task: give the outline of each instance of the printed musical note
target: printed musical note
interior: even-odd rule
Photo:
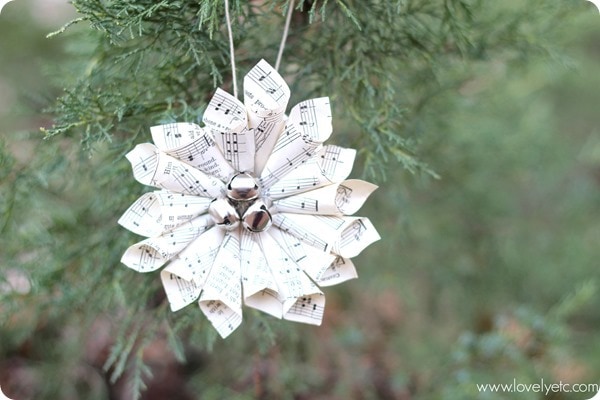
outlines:
[[[307,275],[315,281],[319,280],[324,272],[329,268],[336,256],[332,254],[324,253],[299,239],[293,235],[280,229],[269,230],[269,234],[284,248],[286,252],[301,268]]]
[[[337,256],[331,264],[317,281],[320,286],[330,286],[339,284],[348,280],[357,278],[358,276],[354,264],[350,259]]]
[[[176,258],[169,263],[168,267],[169,271],[181,277],[186,280],[192,280],[202,287],[210,271],[224,238],[224,230],[213,226],[196,238],[178,254]]]
[[[289,310],[284,316],[284,319],[317,325],[321,324],[324,314],[325,298],[321,292],[313,294],[302,296],[298,298]]]
[[[211,100],[203,116],[203,122],[208,126],[217,130],[233,130],[242,125],[246,126],[246,113],[244,105],[234,97],[228,93],[218,88]]]
[[[265,61],[261,60],[244,78],[244,103],[248,112],[248,128],[253,129],[255,146],[254,173],[260,175],[284,125],[284,114],[290,95],[289,89],[283,78]]]
[[[315,247],[324,252],[328,252],[330,245],[327,240],[323,239],[325,237],[331,241],[337,236],[330,229],[312,218],[317,218],[310,215],[279,213],[274,215],[273,216],[273,224],[282,230],[291,234],[310,245]],[[321,232],[319,232],[320,227],[326,230]],[[303,217],[307,217],[309,219],[303,219]],[[313,226],[309,224],[313,222]]]
[[[168,154],[193,166],[197,167],[198,163],[194,161],[199,158],[204,159],[203,155],[212,147],[214,146],[214,141],[210,138],[205,135],[203,135],[195,140],[183,146],[167,151],[167,155]]]
[[[331,121],[331,113],[328,98],[318,98],[303,102],[293,108],[291,112],[284,131],[278,139],[268,160],[260,176],[262,186],[266,190],[285,175],[305,162],[317,152],[322,142],[330,136],[332,130]],[[301,126],[300,122],[307,122]]]
[[[239,234],[235,231],[229,231],[226,235],[216,257],[210,273],[207,278],[199,302],[200,308],[211,322],[217,331],[224,337],[231,333],[242,321],[241,307],[242,303],[242,293],[239,248]]]
[[[360,217],[344,217],[346,223],[342,232],[332,247],[332,251],[337,254],[346,258],[352,258],[359,254],[361,251],[374,242],[380,239],[380,236],[368,218]]]
[[[350,201],[351,196],[353,191],[351,187],[340,184],[337,188],[335,200],[335,203],[338,209],[343,209],[345,205],[347,205]]]
[[[165,154],[160,154],[157,170],[157,177],[160,177],[160,181],[156,179],[157,186],[175,192],[213,198],[219,196],[224,190],[224,186],[223,182],[216,178],[200,171],[172,157]]]
[[[142,242],[130,247],[124,254],[121,259],[121,262],[131,268],[139,272],[148,272],[156,270],[163,265],[167,260],[159,254],[159,252],[152,247]]]
[[[319,213],[319,199],[306,196],[293,196],[274,202],[275,209],[281,212],[315,214]]]
[[[163,231],[162,226],[162,215],[157,196],[152,192],[143,195],[132,204],[118,220],[119,224],[129,230],[137,234],[148,237],[158,235]]]
[[[275,136],[273,143],[274,144],[277,138],[277,135],[274,135],[276,131],[275,128],[279,128],[282,124],[279,124],[275,121],[269,121],[266,119],[260,119],[260,123],[254,128],[255,138],[255,146],[257,151],[263,148],[267,140],[273,136]],[[271,148],[269,151],[273,149]]]
[[[308,160],[303,164],[283,176],[269,188],[265,190],[265,193],[274,200],[298,194],[337,182],[342,182],[350,173],[356,152],[352,149],[346,149],[335,146],[325,146],[317,152],[316,157]]]
[[[298,194],[282,198],[273,202],[274,209],[283,212],[306,214],[314,214],[335,216],[350,215],[355,213],[364,203],[377,186],[370,183],[356,179],[351,179],[339,184],[328,185]],[[281,190],[285,191],[284,185]],[[296,188],[300,189],[299,184]]]
[[[259,179],[261,186],[264,190],[268,190],[271,186],[292,170],[303,164],[315,154],[314,149],[307,147],[302,147],[292,154],[287,154],[281,158],[278,159],[274,157],[270,159],[273,162],[267,162],[260,178]]]
[[[158,151],[156,147],[147,143],[136,146],[130,153],[129,152],[126,156],[133,166],[134,176],[141,183],[181,193],[199,195],[197,196],[216,197],[224,191],[224,183],[214,176],[210,176],[187,164],[167,154]]]
[[[208,107],[203,116],[203,121],[210,130],[220,152],[234,171],[242,171],[253,170],[255,153],[254,134],[252,128],[248,126],[248,120],[245,107],[240,101],[223,90],[218,89],[211,100]],[[231,176],[231,171],[227,171],[222,174],[224,177],[228,172]]]
[[[255,153],[253,140],[254,134],[253,130],[244,128],[239,132],[234,132],[222,131],[217,134],[219,146],[223,152],[224,157],[232,166],[235,171],[252,171],[254,168],[254,153]]]
[[[244,87],[247,91],[247,79],[253,82],[266,93],[268,93],[274,102],[278,103],[283,99],[285,99],[286,104],[289,97],[289,90],[284,82],[282,83],[279,75],[271,74],[274,70],[267,64],[260,62],[246,75],[244,82]]]
[[[288,253],[286,249],[271,236],[267,235],[258,235],[257,239],[264,254],[268,254],[267,263],[277,284],[278,291],[283,301],[283,313],[287,312],[289,307],[294,304],[288,300],[294,299],[307,294],[318,292],[316,285],[311,281],[298,264]]]
[[[342,151],[347,150],[337,146],[325,146],[324,151],[319,154],[320,160],[320,164],[321,168],[325,173],[325,171],[331,175],[335,175],[336,171],[340,164],[340,160],[342,160]],[[354,162],[354,154],[352,158],[351,164]]]
[[[274,201],[273,205],[275,209],[281,212],[308,214],[314,214],[335,216],[350,215],[357,212],[377,186],[361,180],[347,180],[340,184],[333,184],[324,186],[313,190],[290,196]]]
[[[171,310],[175,312],[196,301],[201,293],[201,287],[191,280],[187,280],[170,271],[170,267],[168,265],[161,273],[161,280],[170,305]]]
[[[209,135],[208,131],[203,130],[193,141],[183,144],[176,148],[165,150],[167,154],[201,171],[225,181],[234,173],[234,169],[219,149],[213,138]]]
[[[258,234],[243,230],[240,243],[240,257],[242,272],[242,281],[244,297],[244,301],[247,306],[260,310],[279,318],[282,318],[282,314],[283,300],[277,290],[277,285],[256,237]]]
[[[170,123],[151,127],[150,129],[154,144],[161,150],[166,151],[177,148],[183,145],[190,143],[203,134],[202,128],[196,124],[183,122],[185,123]]]
[[[180,252],[194,239],[210,228],[215,223],[208,214],[204,214],[156,237],[149,238],[142,241],[129,247],[124,254],[121,260],[124,264],[131,268],[141,272],[151,271],[157,269]]]
[[[158,163],[158,152],[155,146],[148,143],[138,145],[126,155],[126,157],[132,165],[134,178],[139,182],[145,185],[154,185],[154,178]]]
[[[242,317],[241,310],[232,309],[229,306],[222,302],[217,300],[201,300],[199,304],[201,309],[213,326],[222,337],[225,338],[231,334],[242,322]]]

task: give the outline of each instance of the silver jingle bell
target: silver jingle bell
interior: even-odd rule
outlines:
[[[227,186],[227,197],[235,201],[249,201],[258,198],[259,194],[259,187],[253,176],[249,173],[245,172],[241,172],[233,176],[230,180]]]
[[[227,199],[221,198],[220,199],[216,199],[211,202],[208,209],[208,213],[213,219],[216,225],[225,227],[228,230],[232,230],[239,225],[239,216],[235,208],[231,205]]]
[[[242,219],[243,226],[248,230],[252,232],[262,232],[266,230],[270,227],[272,223],[272,219],[271,215],[263,201],[258,200],[251,204],[245,212]]]

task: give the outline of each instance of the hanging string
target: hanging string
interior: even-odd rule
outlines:
[[[291,20],[292,13],[294,8],[294,0],[290,0],[287,13],[285,25],[283,34],[278,53],[275,65],[275,70],[278,71],[279,69],[288,34]]]
[[[237,74],[235,61],[234,46],[231,20],[229,12],[229,0],[224,0],[226,23],[227,27],[230,51],[231,68],[233,87],[233,93],[234,97],[238,98],[237,79]],[[284,29],[275,65],[275,70],[278,71],[280,66],[283,53],[287,39],[293,11],[294,7],[294,0],[289,0],[288,7]]]
[[[229,4],[228,0],[224,0],[226,21],[228,33],[230,49],[231,68],[232,72],[233,92],[234,97],[237,98],[238,96],[236,67],[235,63],[234,46],[232,31],[230,15],[229,14]]]

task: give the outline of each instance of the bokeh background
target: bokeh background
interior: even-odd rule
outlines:
[[[390,162],[386,179],[359,214],[371,217],[383,239],[354,259],[360,278],[326,290],[328,308],[321,328],[278,322],[248,311],[244,325],[226,341],[175,332],[168,327],[196,318],[199,330],[209,329],[200,312],[170,315],[160,294],[146,308],[159,310],[171,324],[130,322],[137,309],[115,308],[95,311],[85,298],[126,298],[127,285],[142,285],[150,280],[118,265],[106,265],[94,250],[103,241],[95,228],[114,221],[114,240],[106,251],[114,260],[132,241],[115,225],[126,201],[108,213],[98,203],[107,200],[98,191],[118,190],[119,184],[94,181],[94,170],[111,167],[129,169],[123,159],[106,160],[101,149],[82,153],[79,137],[44,138],[39,128],[52,126],[52,116],[43,111],[54,103],[71,77],[70,62],[87,43],[70,40],[69,34],[45,37],[76,16],[71,6],[62,0],[15,0],[4,7],[0,21],[0,387],[12,399],[130,399],[138,388],[146,386],[143,399],[509,399],[585,399],[593,394],[555,393],[547,397],[539,393],[479,393],[475,384],[521,382],[600,383],[600,16],[591,3],[573,1],[575,12],[557,30],[555,51],[514,64],[501,57],[438,71],[440,84],[464,76],[459,86],[441,90],[412,116],[408,130],[419,131],[419,155],[439,176],[413,174]],[[94,263],[94,272],[78,275],[80,263]],[[132,333],[149,329],[156,333],[140,338]],[[107,281],[107,270],[123,269]],[[353,175],[360,176],[360,162]]]

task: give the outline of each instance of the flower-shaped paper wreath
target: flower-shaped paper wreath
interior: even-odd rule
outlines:
[[[226,337],[242,323],[242,303],[280,318],[319,325],[323,315],[325,300],[319,287],[337,284],[357,276],[351,259],[380,237],[368,218],[348,217],[359,209],[377,186],[361,180],[345,180],[351,170],[356,150],[321,144],[332,134],[331,112],[328,97],[302,101],[292,109],[288,118],[284,113],[290,94],[285,81],[266,61],[262,60],[244,77],[244,104],[218,88],[203,116],[204,128],[191,123],[175,123],[151,127],[154,144],[146,143],[137,146],[126,156],[132,165],[135,179],[143,184],[157,187],[162,190],[146,193],[133,203],[119,221],[123,227],[148,238],[128,248],[122,258],[124,264],[139,272],[153,271],[169,262],[160,275],[172,310],[176,311],[198,300],[201,309],[222,337]]]

